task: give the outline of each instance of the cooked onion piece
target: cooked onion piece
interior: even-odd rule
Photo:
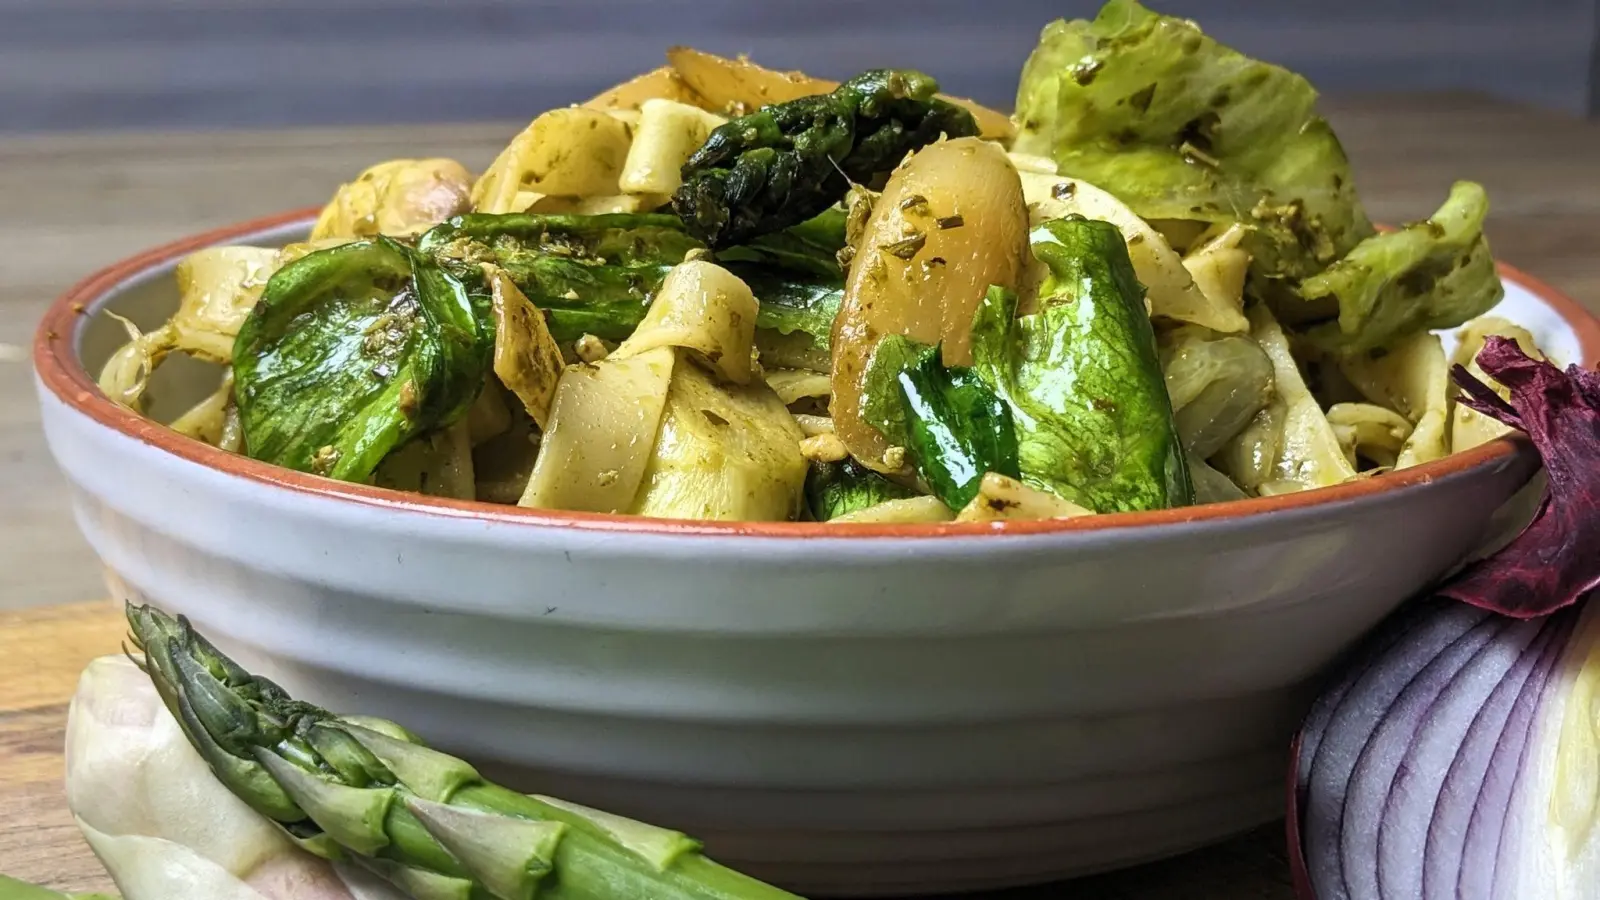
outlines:
[[[175,346],[173,327],[168,323],[150,332],[143,332],[131,321],[107,310],[108,315],[123,326],[130,340],[110,356],[102,368],[97,384],[102,393],[114,402],[142,414],[144,409],[143,400],[150,376]]]
[[[472,177],[461,164],[449,158],[391,160],[365,169],[353,182],[341,186],[322,211],[309,237],[314,241],[333,238],[354,239],[379,235],[412,236],[468,209]]]

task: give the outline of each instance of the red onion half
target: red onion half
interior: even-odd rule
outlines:
[[[1289,830],[1297,893],[1305,900],[1553,900],[1600,897],[1600,690],[1600,605],[1586,602],[1538,619],[1516,619],[1437,597],[1411,604],[1372,635],[1336,682],[1315,705],[1298,742],[1291,789]]]

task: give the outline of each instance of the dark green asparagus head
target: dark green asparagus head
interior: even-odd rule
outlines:
[[[530,898],[539,879],[551,870],[553,852],[565,828],[560,823],[505,819],[453,810],[445,806],[460,789],[481,779],[467,763],[421,746],[399,726],[375,720],[344,721],[316,706],[294,700],[274,683],[245,671],[195,631],[184,617],[173,618],[151,607],[127,605],[132,641],[145,653],[143,667],[189,739],[221,782],[258,812],[275,821],[306,850],[329,859],[350,859],[372,869],[418,898]]]
[[[867,183],[893,169],[905,155],[941,138],[978,135],[978,127],[970,112],[936,97],[938,86],[934,78],[912,70],[872,70],[850,79],[832,92],[768,106],[719,126],[683,167],[683,184],[673,196],[672,206],[690,233],[716,249],[779,230],[816,216],[842,198],[851,182]]]
[[[195,631],[185,617],[172,618],[149,606],[127,606],[132,641],[146,655],[143,666],[163,700],[217,776],[252,807],[305,838],[315,833],[307,814],[273,777],[261,760],[265,753],[307,768],[326,772],[359,787],[395,784],[394,776],[365,748],[349,739],[342,723],[322,708],[294,700],[273,682],[245,671]]]

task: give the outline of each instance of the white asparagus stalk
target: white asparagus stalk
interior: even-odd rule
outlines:
[[[106,657],[93,661],[82,675],[69,712],[66,745],[68,803],[81,830],[126,900],[173,900],[180,897],[213,900],[405,900],[401,893],[365,873],[334,866],[299,849],[277,826],[251,809],[215,778],[163,704],[147,676],[125,657]]]

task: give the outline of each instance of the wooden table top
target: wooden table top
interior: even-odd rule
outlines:
[[[122,631],[118,611],[103,604],[48,606],[20,613],[2,610],[93,597],[99,590],[99,568],[72,525],[65,490],[40,438],[31,381],[20,352],[48,300],[89,271],[137,251],[205,228],[325,200],[336,185],[375,161],[400,156],[449,156],[481,168],[517,128],[514,124],[179,134],[84,134],[0,139],[0,792],[0,872],[72,891],[110,887],[69,820],[60,783],[64,709],[82,665],[95,656],[117,652]],[[1364,200],[1374,219],[1397,222],[1431,213],[1457,177],[1486,184],[1493,206],[1488,231],[1497,254],[1600,312],[1600,125],[1467,95],[1425,95],[1332,100],[1327,110],[1353,161]],[[1066,894],[1115,900],[1285,900],[1290,896],[1278,829],[1268,828],[1234,842],[1177,860],[1073,885]]]

